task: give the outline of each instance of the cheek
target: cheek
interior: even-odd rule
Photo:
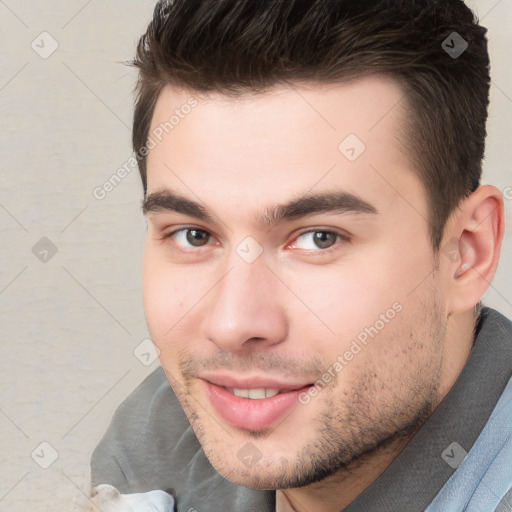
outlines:
[[[403,300],[389,272],[380,271],[375,263],[376,259],[372,257],[371,267],[363,262],[347,262],[342,265],[327,267],[312,267],[306,272],[296,272],[288,274],[285,279],[300,301],[293,297],[289,299],[299,304],[294,309],[297,323],[304,326],[304,314],[311,318],[306,323],[310,326],[317,326],[316,331],[323,334],[325,342],[324,346],[333,346],[333,350],[339,354],[359,333],[379,320],[381,315],[389,312],[388,316],[394,318],[398,305],[392,306],[398,301],[401,305]],[[333,344],[327,343],[327,339],[333,340]]]
[[[194,289],[195,280],[184,269],[168,264],[158,251],[148,247],[145,253],[143,267],[143,294],[145,315],[153,340],[159,347],[168,340],[172,339],[175,335],[193,304],[193,298],[197,296]]]
[[[416,252],[396,244],[384,244],[358,252],[358,257],[347,256],[342,262],[327,266],[310,266],[305,272],[290,268],[283,278],[301,301],[291,298],[298,305],[294,309],[292,323],[298,330],[297,339],[307,343],[303,336],[305,328],[320,341],[315,344],[315,351],[323,360],[332,364],[341,355],[343,364],[349,361],[350,370],[345,371],[344,379],[350,379],[352,371],[365,364],[366,358],[384,354],[378,350],[388,351],[394,355],[402,350],[401,340],[409,338],[413,324],[413,318],[425,297],[426,289],[421,287],[411,294],[412,290],[422,281],[432,268],[432,262],[426,257],[420,261]],[[386,341],[368,351],[368,346],[376,344],[377,340]],[[423,254],[429,254],[426,247]],[[304,346],[306,351],[312,347]]]

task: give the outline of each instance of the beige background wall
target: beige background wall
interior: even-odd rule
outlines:
[[[0,511],[48,511],[81,510],[86,503],[90,454],[104,431],[116,406],[159,363],[143,364],[136,355],[145,352],[144,340],[148,337],[142,310],[140,272],[145,225],[139,210],[141,188],[135,168],[102,200],[96,199],[92,191],[110,178],[130,158],[130,129],[134,72],[120,63],[133,57],[135,43],[149,21],[154,0],[0,0],[0,353]],[[476,0],[468,3],[477,9],[489,30],[493,69],[492,102],[484,180],[508,192],[507,217],[511,218],[512,184],[510,127],[512,120],[512,78],[510,52],[512,44],[512,0]],[[499,272],[487,296],[487,303],[512,318],[512,239],[509,231]]]

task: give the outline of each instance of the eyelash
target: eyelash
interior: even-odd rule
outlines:
[[[313,229],[307,229],[298,233],[294,238],[292,242],[300,237],[309,233],[327,233],[335,235],[338,239],[332,246],[324,249],[320,248],[316,249],[301,249],[308,254],[316,255],[323,255],[338,249],[341,242],[349,242],[350,240],[349,236],[347,235],[331,229],[315,228]],[[185,231],[183,232],[194,230],[206,233],[210,239],[213,235],[206,230],[195,226],[185,226],[172,231],[162,237],[164,240],[168,239],[180,232]],[[188,253],[195,252],[195,250],[211,245],[207,243],[205,246],[191,247],[185,249],[177,244],[175,244],[178,251]],[[287,248],[291,243],[286,244]]]

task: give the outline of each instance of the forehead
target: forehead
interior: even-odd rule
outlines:
[[[265,200],[272,204],[314,188],[319,191],[342,187],[350,193],[378,198],[380,202],[391,202],[405,192],[411,201],[421,199],[421,186],[408,158],[403,143],[407,101],[400,86],[388,77],[372,76],[337,84],[307,83],[277,86],[263,93],[249,94],[235,98],[216,93],[205,94],[168,87],[163,89],[156,104],[149,135],[155,143],[148,156],[148,191],[155,191],[169,187],[190,197],[192,192],[211,204],[210,200],[220,205],[227,200],[244,205]]]

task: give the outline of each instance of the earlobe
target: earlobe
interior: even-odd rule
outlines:
[[[454,312],[461,312],[473,308],[481,299],[494,277],[498,263],[504,234],[504,207],[501,192],[493,186],[486,185],[480,187],[462,203],[456,220],[451,231],[452,235],[456,240],[458,248],[457,258],[452,260],[451,271],[452,279],[450,285],[450,310]]]

